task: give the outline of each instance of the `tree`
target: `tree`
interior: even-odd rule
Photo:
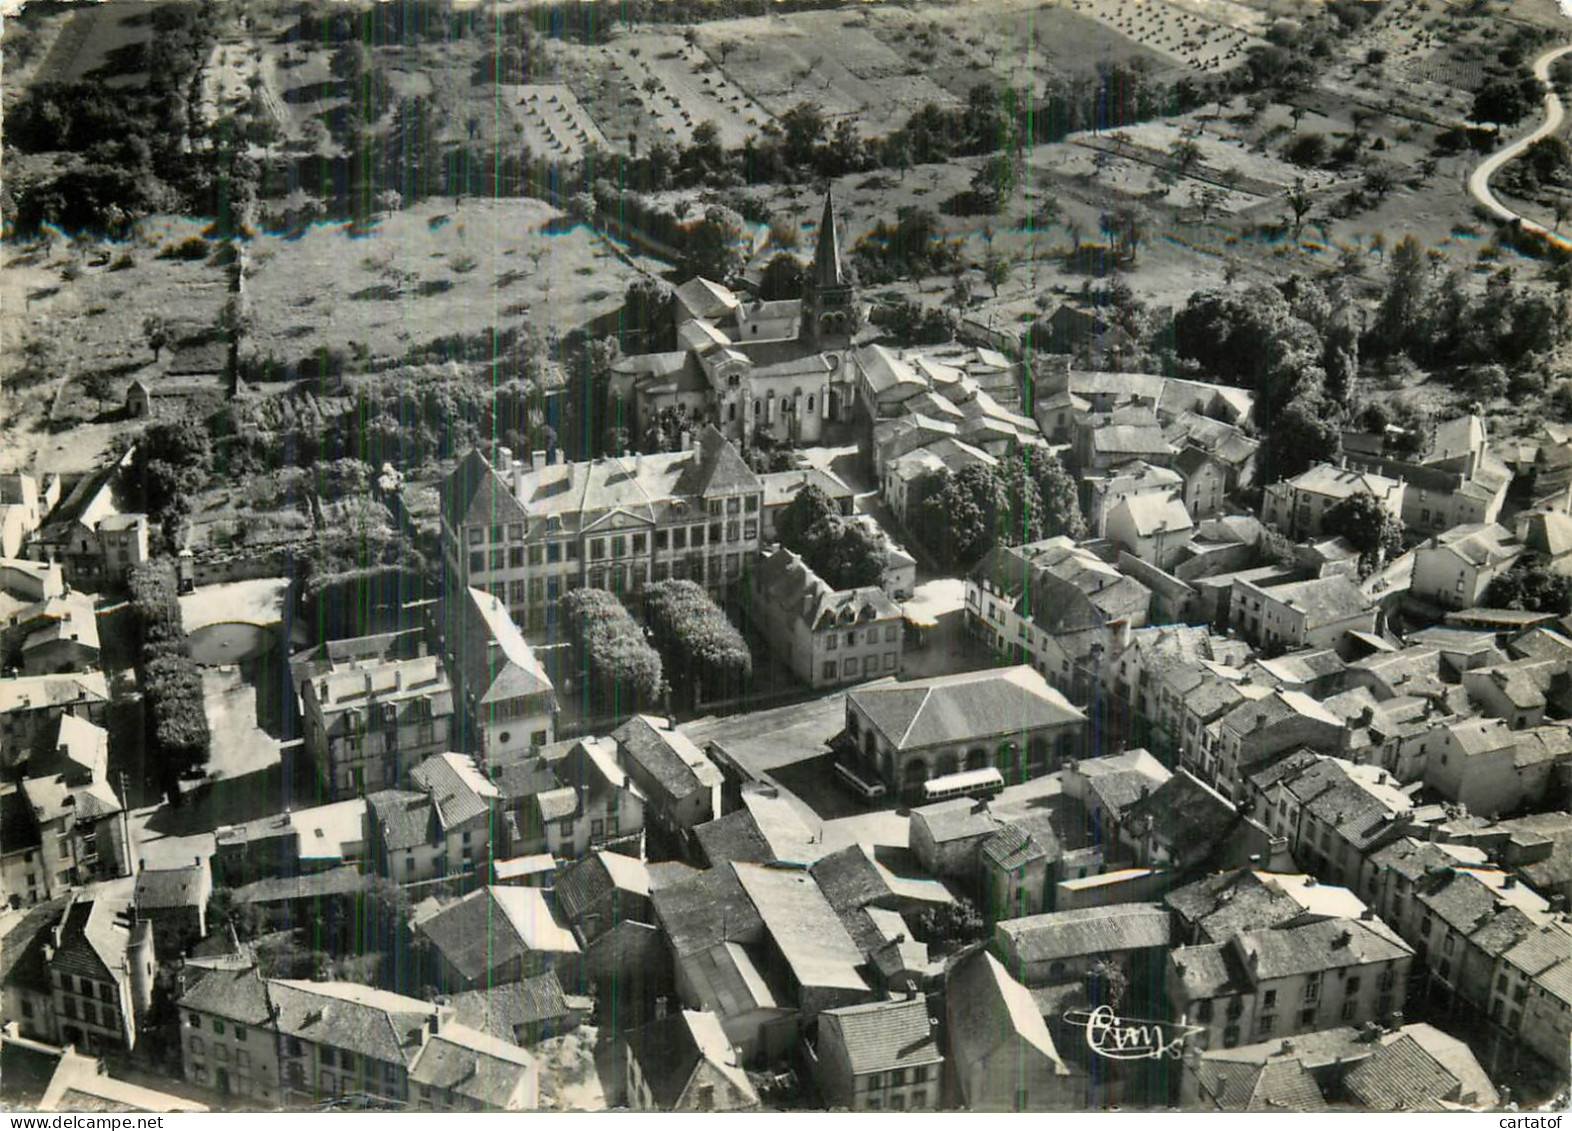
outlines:
[[[1086,526],[1079,502],[1077,484],[1057,455],[1042,453],[1029,456],[1040,503],[1040,524],[1042,537],[1066,536],[1078,541],[1086,536]]]
[[[209,931],[216,934],[231,928],[239,941],[244,942],[256,937],[261,926],[261,917],[255,904],[238,902],[232,889],[225,887],[214,887],[205,911]]]
[[[1334,460],[1342,444],[1337,413],[1315,393],[1292,399],[1271,417],[1266,430],[1263,458],[1267,468],[1262,478],[1266,481],[1295,476],[1315,463]]]
[[[1013,267],[1009,259],[990,246],[987,250],[982,268],[984,280],[991,286],[993,297],[998,296],[1000,286],[1008,281]]]
[[[1296,178],[1294,185],[1286,192],[1285,201],[1293,216],[1293,227],[1295,240],[1299,238],[1309,213],[1314,206],[1314,200],[1307,188],[1303,178]]]
[[[1383,164],[1372,165],[1367,171],[1363,181],[1364,190],[1375,196],[1378,201],[1384,200],[1396,185],[1396,180],[1390,166]]]
[[[776,521],[777,536],[785,547],[801,554],[801,547],[806,544],[806,533],[821,523],[839,514],[829,496],[817,485],[809,483],[803,486],[781,512]]]
[[[1515,78],[1497,78],[1488,80],[1476,91],[1470,117],[1475,122],[1509,126],[1515,126],[1536,107],[1541,93],[1539,83],[1530,75],[1525,74]]]
[[[1492,581],[1484,596],[1484,604],[1488,607],[1540,612],[1563,616],[1572,614],[1572,579],[1557,572],[1538,554],[1526,554],[1509,570]]]
[[[585,689],[592,712],[625,713],[628,709],[654,705],[658,700],[662,683],[661,656],[645,642],[643,633],[615,595],[606,590],[583,588],[564,595],[560,603],[570,639],[574,640],[588,679]]]
[[[1425,322],[1427,307],[1428,273],[1422,248],[1415,236],[1409,233],[1392,249],[1388,263],[1388,284],[1369,336],[1372,352],[1380,356],[1402,351],[1414,343]]]
[[[803,288],[804,270],[799,260],[790,252],[780,251],[770,259],[761,274],[759,289],[760,297],[766,301],[789,300],[801,297]]]
[[[752,668],[751,654],[742,636],[702,586],[690,580],[667,580],[648,585],[643,592],[643,606],[652,636],[665,661],[665,670],[674,687],[691,690],[695,706],[701,699],[701,681],[709,699],[732,698],[744,694]]]
[[[1317,133],[1297,134],[1284,150],[1284,156],[1293,163],[1302,167],[1315,168],[1325,164],[1329,150],[1325,136]]]
[[[741,272],[744,262],[742,252],[744,233],[742,218],[730,209],[716,205],[707,209],[704,217],[687,228],[683,267],[685,274],[725,283]]]
[[[163,318],[155,314],[143,318],[142,331],[148,346],[154,354],[154,363],[158,361],[162,349],[168,342],[169,333],[167,324]]]
[[[1322,531],[1328,535],[1345,537],[1359,552],[1366,572],[1402,552],[1402,523],[1373,495],[1361,492],[1344,498],[1327,510],[1322,521]]]
[[[998,516],[1009,511],[1003,484],[994,470],[984,465],[974,465],[954,474],[944,470],[931,473],[925,480],[922,500],[918,507],[917,528],[923,543],[947,569],[968,569],[994,546],[998,534]]]

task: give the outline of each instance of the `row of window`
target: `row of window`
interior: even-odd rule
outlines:
[[[865,657],[860,661],[856,658],[847,658],[842,665],[833,660],[825,661],[822,666],[822,678],[829,680],[840,678],[856,678],[859,674],[866,678],[870,678],[880,672],[880,656],[871,655]],[[887,672],[894,672],[896,668],[896,653],[888,652],[883,654],[882,669]]]
[[[893,643],[899,639],[900,627],[894,624],[884,626],[883,639],[885,643]],[[835,650],[840,646],[839,642],[842,635],[840,632],[833,632],[824,637],[825,650]],[[848,650],[856,646],[859,629],[844,632],[844,645]],[[872,646],[880,642],[880,628],[876,626],[866,631],[866,643]]]
[[[221,1064],[228,1064],[231,1057],[230,1048],[226,1044],[215,1042],[212,1051],[215,1061]],[[237,1069],[249,1069],[251,1061],[249,1050],[240,1049],[234,1051],[234,1061]],[[204,1042],[200,1037],[192,1036],[189,1041],[189,1048],[193,1057],[200,1057],[204,1055]]]
[[[226,1034],[226,1030],[231,1033],[237,1042],[242,1043],[247,1041],[248,1031],[245,1025],[238,1023],[228,1022],[220,1018],[212,1018],[211,1023],[211,1031],[216,1035],[222,1036]],[[194,1012],[187,1015],[188,1026],[194,1030],[203,1030],[203,1016]]]
[[[62,1008],[65,1017],[71,1020],[79,1020],[88,1024],[95,1024],[107,1029],[118,1030],[120,1026],[120,1016],[118,1010],[112,1005],[96,1005],[91,1001],[82,1001],[78,1009],[78,999],[68,996],[63,998]]]

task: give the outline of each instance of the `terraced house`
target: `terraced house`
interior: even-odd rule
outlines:
[[[533,631],[554,623],[555,604],[565,593],[584,586],[620,593],[634,592],[653,581],[687,578],[719,591],[738,581],[759,552],[764,486],[730,443],[715,428],[705,428],[688,451],[606,458],[582,463],[547,463],[545,453],[536,453],[531,463],[516,461],[508,448],[498,448],[496,466],[477,450],[469,453],[444,485],[441,520],[448,584],[482,588],[507,606],[515,622]]]

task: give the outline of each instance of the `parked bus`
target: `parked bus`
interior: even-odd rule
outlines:
[[[1002,792],[1004,785],[1003,775],[996,767],[965,771],[931,779],[924,783],[924,804],[932,803],[958,797],[968,797],[978,799],[990,798]]]
[[[883,798],[886,794],[886,788],[882,782],[865,782],[847,766],[838,762],[834,765],[836,773],[843,783],[847,786],[865,802],[872,802]]]

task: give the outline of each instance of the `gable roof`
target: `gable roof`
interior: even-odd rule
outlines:
[[[867,991],[868,985],[858,970],[865,958],[816,882],[808,873],[749,864],[734,863],[730,865],[799,986]]]
[[[1117,905],[1052,912],[999,922],[995,928],[995,939],[1006,945],[1009,953],[1023,963],[1036,964],[1069,958],[1169,946],[1173,935],[1168,910],[1158,903],[1126,903]]]
[[[411,781],[429,796],[435,806],[438,820],[443,830],[456,828],[490,811],[490,802],[500,798],[500,792],[479,770],[470,756],[451,752],[427,757],[410,772]]]
[[[527,887],[487,886],[416,922],[415,927],[463,977],[473,982],[485,976],[488,972],[530,952],[577,954],[580,948],[572,933],[558,923],[541,890]]]
[[[526,513],[507,483],[478,449],[471,449],[443,483],[440,491],[442,511],[451,529],[456,530],[467,524],[493,524],[525,521]]]
[[[268,996],[278,1011],[277,1024],[280,1034],[349,1051],[377,1061],[412,1066],[422,1047],[422,1033],[438,1009],[434,1004],[353,983],[271,979],[267,983]]]
[[[1455,1098],[1459,1093],[1460,1081],[1407,1033],[1384,1045],[1345,1076],[1344,1086],[1350,1097],[1368,1109],[1378,1111],[1401,1111],[1410,1109],[1421,1102]]]
[[[270,1001],[267,983],[255,966],[248,965],[236,968],[209,968],[195,984],[186,990],[179,1000],[179,1008],[205,1013],[252,1026],[264,1025],[270,1020]]]
[[[484,1107],[496,1109],[512,1108],[531,1103],[534,1099],[524,1087],[534,1071],[534,1059],[529,1053],[513,1044],[457,1023],[449,1023],[428,1038],[409,1069],[410,1083],[459,1094]]]
[[[707,1063],[737,1089],[746,1103],[756,1105],[758,1098],[744,1070],[738,1063],[718,1019],[713,1013],[682,1010],[626,1033],[625,1040],[658,1109],[672,1110],[681,1102],[685,1091],[701,1063]]]
[[[640,767],[675,799],[682,799],[704,788],[719,784],[719,771],[689,737],[673,725],[661,725],[661,721],[647,715],[635,715],[611,734],[619,751]]]
[[[476,705],[553,692],[552,681],[499,598],[475,587],[466,587],[460,601],[461,614],[457,628],[457,639],[452,641],[466,686],[465,691]]]
[[[821,1030],[827,1024],[839,1029],[850,1070],[854,1076],[938,1063],[942,1060],[924,995],[919,994],[907,999],[875,1002],[823,1011],[820,1017]]]
[[[650,891],[649,875],[645,863],[636,858],[596,849],[587,856],[567,867],[557,878],[554,889],[556,897],[565,915],[572,921],[591,910],[602,897],[615,891],[647,899]]]
[[[948,1033],[951,1055],[962,1075],[1001,1047],[1035,1051],[1055,1064],[1055,1075],[1065,1076],[1069,1073],[1030,991],[1011,976],[995,956],[980,947],[954,964],[947,973],[946,990]]]
[[[654,885],[652,899],[660,924],[666,933],[676,954],[682,956],[705,950],[719,943],[755,934],[763,925],[764,920],[744,889],[734,867],[723,865],[685,877],[675,882]]]
[[[205,907],[211,885],[208,867],[205,863],[195,863],[183,867],[170,869],[143,869],[137,875],[135,887],[134,902],[139,911],[175,908]]]
[[[1234,1112],[1263,1111],[1322,1112],[1330,1110],[1313,1077],[1300,1060],[1292,1059],[1261,1064],[1238,1061],[1203,1058],[1196,1065],[1197,1080],[1218,1110]]]
[[[556,972],[551,969],[543,974],[518,981],[459,993],[452,998],[456,1020],[499,1039],[522,1043],[531,1042],[545,1035],[553,1023],[570,1016],[571,1012]]]

